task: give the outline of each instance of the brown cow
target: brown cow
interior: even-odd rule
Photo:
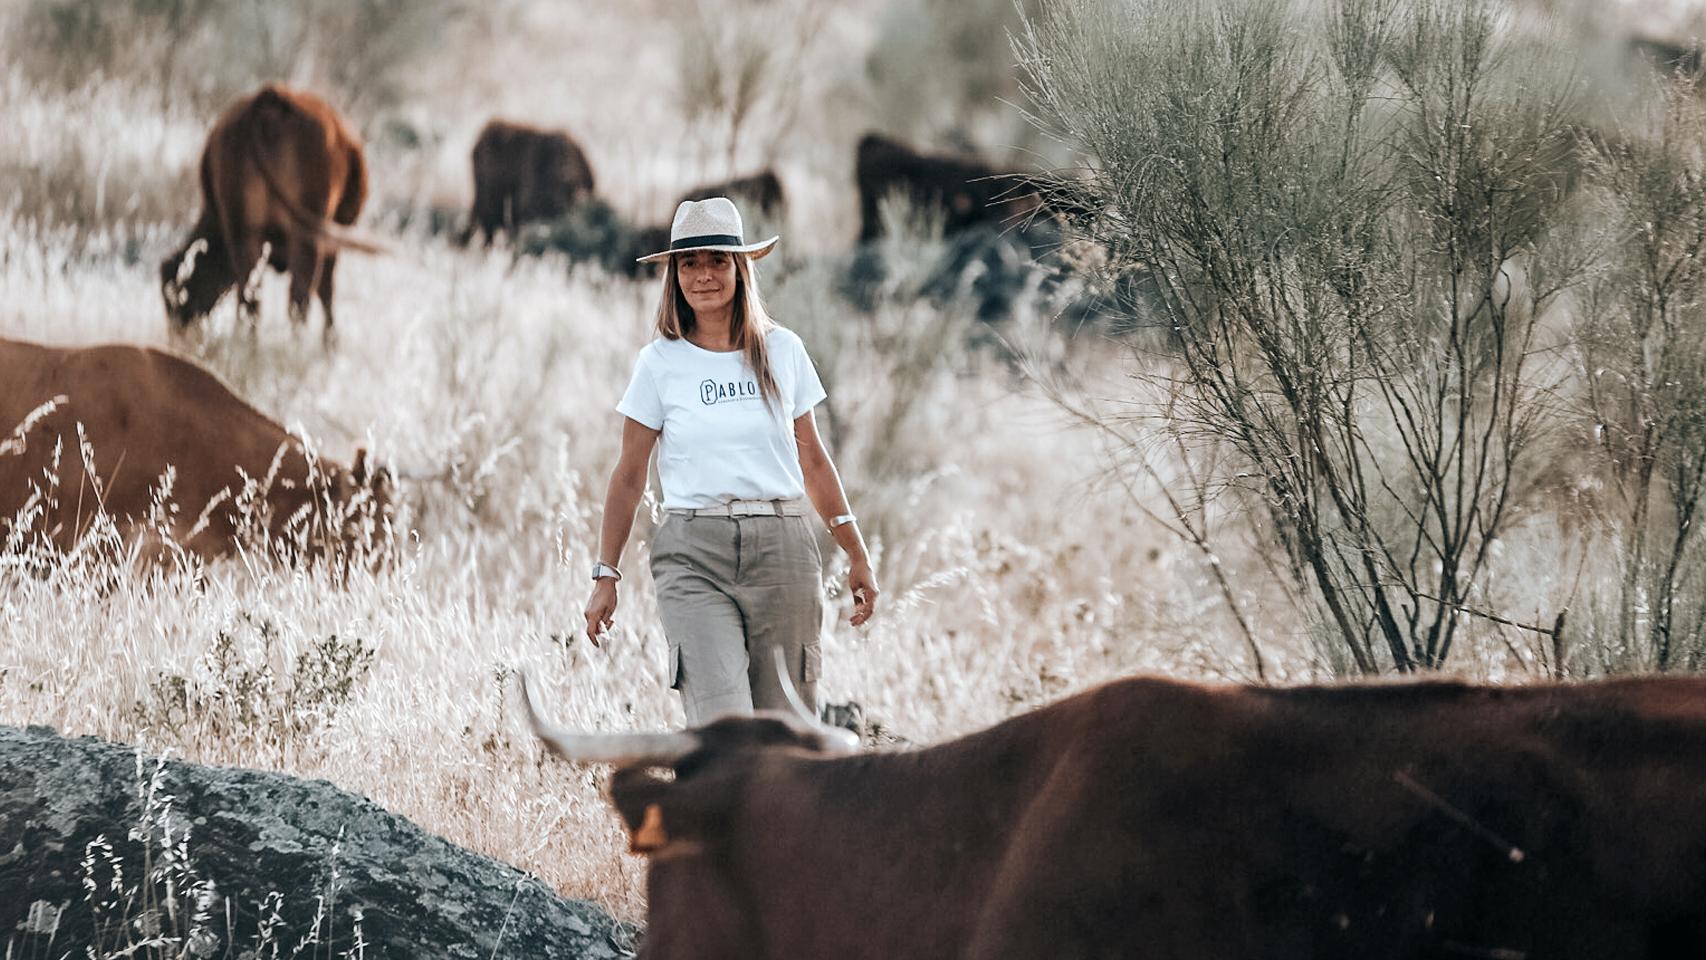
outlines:
[[[495,119],[485,124],[472,151],[474,198],[469,224],[460,241],[467,243],[478,229],[487,245],[499,230],[513,231],[525,223],[558,218],[594,193],[595,177],[582,148],[565,132]]]
[[[743,205],[745,209],[755,212],[774,223],[783,220],[786,214],[786,196],[780,180],[773,169],[765,169],[758,173],[715,183],[705,184],[686,192],[676,204],[690,200],[702,200],[717,196],[727,197]]]
[[[311,455],[302,442],[240,398],[211,372],[180,356],[152,348],[118,345],[71,348],[0,339],[0,549],[43,545],[69,551],[87,534],[99,510],[114,519],[122,532],[153,536],[148,520],[153,496],[168,468],[173,471],[164,535],[206,560],[228,554],[240,544],[277,546],[288,556],[303,548],[313,554],[381,543],[390,520],[391,480],[387,470],[370,471],[363,451],[350,470]],[[79,426],[93,458],[87,466],[80,449]]]
[[[298,324],[306,319],[312,294],[318,293],[325,319],[323,337],[329,346],[333,336],[333,287],[338,251],[345,248],[381,253],[379,246],[348,231],[362,209],[368,190],[364,155],[360,141],[333,107],[313,94],[269,84],[228,109],[213,126],[201,156],[200,171],[203,210],[188,242],[161,265],[162,290],[172,331],[177,333],[211,311],[227,290],[237,287],[240,311],[253,324],[259,312],[250,278],[261,262],[264,246],[271,247],[266,260],[275,270],[290,274],[290,316]]]
[[[860,204],[861,242],[871,241],[884,234],[879,202],[891,195],[900,195],[924,213],[942,216],[944,234],[951,235],[983,224],[997,227],[1019,225],[1039,211],[1042,200],[1036,187],[1023,175],[999,172],[984,162],[971,158],[921,153],[898,141],[870,132],[857,145],[855,176]]]
[[[1147,960],[1348,960],[1469,957],[1626,960],[1706,955],[1706,679],[1664,677],[1509,689],[1442,683],[1284,689],[1205,686],[1155,679],[1117,681],[940,746],[912,751],[837,757],[823,734],[799,719],[771,716],[722,719],[695,730],[668,735],[572,735],[534,725],[551,749],[571,758],[617,763],[611,794],[636,850],[648,854],[649,921],[641,956],[647,960],[854,960],[1143,957]]]

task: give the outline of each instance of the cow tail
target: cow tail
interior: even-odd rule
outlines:
[[[368,188],[367,171],[363,151],[358,147],[353,147],[347,151],[348,167],[345,182],[334,217],[336,223],[346,226],[353,225],[366,201]]]

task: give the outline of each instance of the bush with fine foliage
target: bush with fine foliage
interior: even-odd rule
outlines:
[[[1519,50],[1490,2],[1339,0],[1322,5],[1274,0],[1052,0],[1026,29],[1021,52],[1043,115],[1083,149],[1092,179],[1070,183],[1102,211],[1088,229],[1108,250],[1111,279],[1145,295],[1132,307],[1173,334],[1177,368],[1150,371],[1172,394],[1158,423],[1198,448],[1229,453],[1203,485],[1253,502],[1315,615],[1328,652],[1356,673],[1440,667],[1472,616],[1500,617],[1488,588],[1497,542],[1510,528],[1521,478],[1536,453],[1560,373],[1548,360],[1543,319],[1586,274],[1588,254],[1568,189],[1571,90]]]

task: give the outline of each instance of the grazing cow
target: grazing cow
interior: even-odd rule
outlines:
[[[1706,679],[1668,677],[1514,688],[1439,683],[1282,689],[1207,686],[1147,678],[1111,683],[943,745],[912,751],[840,756],[828,734],[797,717],[732,717],[674,735],[568,734],[532,722],[550,749],[572,759],[617,763],[610,794],[636,851],[649,855],[645,960],[1112,958],[1159,960],[1396,960],[1461,957],[1607,960],[1706,957]]]
[[[772,222],[780,222],[786,216],[786,197],[781,181],[773,170],[766,169],[756,174],[699,186],[683,195],[676,203],[722,196],[734,200]]]
[[[333,290],[338,251],[346,248],[375,253],[382,248],[350,231],[364,204],[368,188],[364,152],[356,135],[332,106],[310,93],[270,84],[229,108],[211,129],[199,163],[203,210],[189,240],[161,265],[162,290],[171,329],[176,334],[210,312],[227,290],[237,287],[240,311],[253,323],[259,313],[251,278],[268,246],[267,264],[290,275],[290,316],[298,324],[306,319],[312,294],[317,294],[324,314],[324,338],[329,346],[334,335]]]
[[[594,194],[595,182],[593,171],[581,147],[566,133],[495,119],[487,123],[479,135],[472,152],[474,199],[468,226],[461,239],[466,244],[477,229],[489,246],[498,230],[513,231],[524,223],[557,219]]]
[[[160,532],[206,560],[230,553],[240,544],[278,546],[287,556],[304,547],[310,555],[373,546],[390,521],[391,481],[388,470],[370,470],[363,450],[350,470],[311,455],[302,442],[233,393],[218,377],[187,359],[157,349],[120,345],[67,348],[0,339],[0,547],[22,548],[40,543],[69,551],[90,530],[98,510],[113,518],[123,532],[151,536]],[[148,520],[153,498],[167,469],[173,470],[169,501],[175,506],[158,531]],[[78,437],[86,440],[91,460],[86,464]]]
[[[979,225],[1002,226],[1020,225],[1040,211],[1041,199],[1037,188],[1023,175],[1001,173],[976,159],[920,153],[893,139],[873,133],[863,136],[857,147],[855,173],[861,216],[860,242],[872,241],[883,234],[879,202],[891,194],[900,194],[918,210],[943,217],[943,232],[949,236]]]

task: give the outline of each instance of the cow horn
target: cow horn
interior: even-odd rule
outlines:
[[[857,753],[861,744],[858,735],[852,731],[822,722],[804,703],[792,681],[782,648],[773,647],[773,658],[782,690],[793,710],[808,729],[822,737],[828,750],[837,753]]]
[[[553,752],[569,761],[610,763],[620,766],[662,766],[671,765],[699,747],[699,739],[691,733],[577,733],[554,727],[542,721],[534,704],[527,671],[523,671],[520,676],[524,705],[532,732]]]

